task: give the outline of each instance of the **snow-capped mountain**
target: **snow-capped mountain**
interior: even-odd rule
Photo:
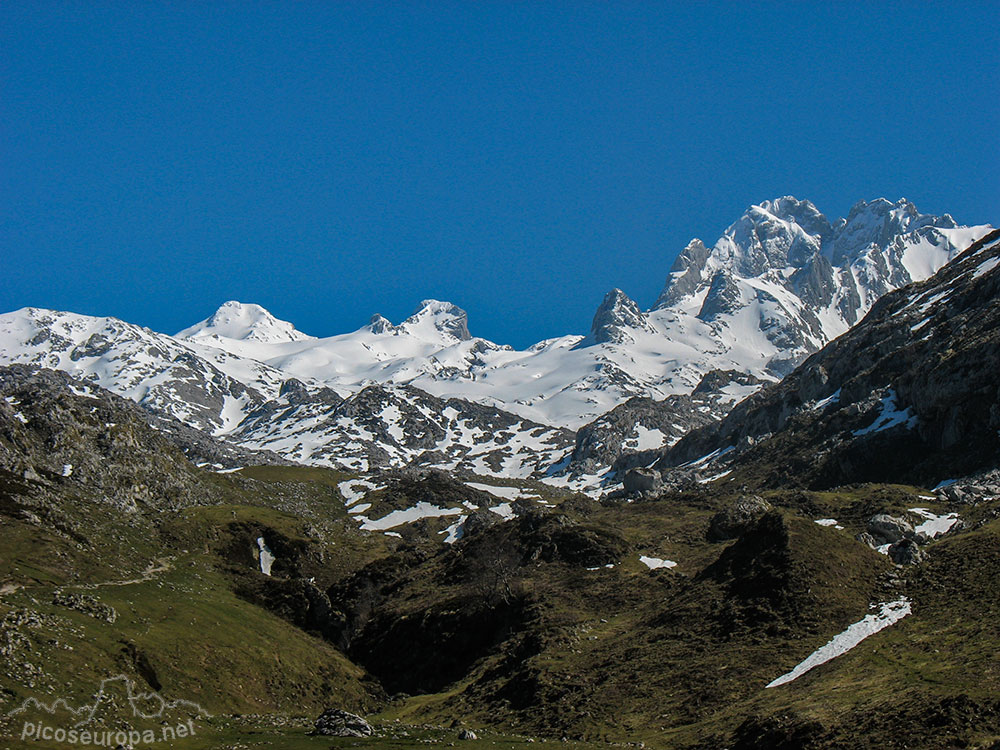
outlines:
[[[952,218],[920,214],[907,200],[859,202],[846,218],[831,222],[809,202],[786,197],[750,207],[710,249],[695,239],[680,253],[652,310],[645,312],[621,290],[611,290],[596,311],[589,335],[572,335],[546,340],[520,351],[470,335],[466,313],[452,304],[427,299],[410,318],[396,326],[378,314],[358,331],[333,337],[270,343],[243,336],[215,336],[198,340],[265,363],[300,379],[317,380],[345,395],[371,383],[408,384],[442,398],[458,398],[497,406],[537,422],[577,429],[633,396],[660,398],[690,392],[711,370],[738,370],[769,381],[779,379],[808,355],[855,324],[879,296],[908,282],[926,278],[987,231],[987,226],[959,227]]]
[[[366,470],[374,466],[416,463],[518,476],[543,475],[552,464],[568,465],[574,431],[636,396],[659,400],[691,393],[710,372],[734,373],[732,386],[712,380],[721,397],[692,399],[698,419],[678,415],[683,399],[664,410],[642,407],[589,434],[612,434],[628,423],[630,450],[654,450],[678,439],[687,425],[717,416],[757,388],[760,380],[774,381],[862,317],[880,295],[910,281],[926,278],[988,231],[989,226],[959,227],[952,218],[921,215],[908,201],[856,204],[847,218],[831,222],[810,203],[787,197],[750,207],[711,248],[694,239],[678,257],[655,304],[647,312],[617,288],[608,293],[595,314],[589,334],[562,336],[519,350],[470,335],[467,313],[451,303],[427,299],[398,326],[378,314],[357,331],[325,338],[310,337],[256,305],[227,302],[206,319],[170,337],[115,319],[27,308],[0,316],[0,361],[56,368],[89,380],[197,428],[253,448],[268,448],[295,460]],[[588,437],[588,473],[606,452]]]
[[[26,308],[0,316],[0,360],[5,364],[20,363],[64,371],[126,397],[152,410],[166,413],[193,427],[220,436],[235,428],[248,412],[277,397],[287,375],[258,361],[235,356],[215,346],[204,346],[196,341],[178,339],[114,318],[101,318],[34,308]]]
[[[279,343],[293,341],[308,341],[314,338],[296,330],[293,324],[277,319],[261,306],[254,304],[245,304],[234,301],[227,301],[212,316],[178,333],[175,337],[193,340],[216,340],[226,339],[270,343]]]
[[[885,295],[862,322],[815,354],[781,382],[767,387],[736,406],[726,418],[693,430],[674,446],[661,450],[646,463],[662,471],[693,469],[722,478],[732,471],[736,481],[746,481],[737,471],[751,472],[758,481],[787,487],[796,483],[821,489],[861,480],[932,486],[945,479],[995,467],[1000,450],[1000,396],[996,376],[1000,366],[1000,231],[992,231],[927,280]]]
[[[172,337],[118,320],[29,308],[0,316],[0,361],[58,369],[127,397],[154,412],[169,415],[193,427],[248,448],[276,451],[289,460],[367,471],[377,466],[427,465],[515,477],[541,475],[573,445],[572,431],[534,423],[499,409],[456,399],[445,401],[404,385],[369,386],[343,396],[314,380],[301,381],[248,356],[239,356],[221,347],[275,346],[281,341],[263,342],[260,336],[276,334],[287,341],[297,333],[297,341],[312,341],[257,306],[226,303],[214,317],[190,329],[196,332],[187,338]],[[434,323],[457,318],[440,304],[433,315],[423,308],[412,325],[397,328],[431,338],[454,335],[435,331]],[[231,339],[216,332],[220,329],[243,334],[246,339]]]
[[[784,375],[810,353],[841,334],[860,319],[880,296],[909,282],[924,280],[989,230],[989,226],[959,227],[949,215],[939,217],[921,214],[905,199],[894,204],[884,199],[855,204],[847,218],[831,222],[809,202],[785,197],[753,206],[709,249],[699,240],[693,240],[678,257],[650,317],[664,320],[667,327],[690,326],[693,318],[711,327],[708,336],[734,355],[749,341],[763,363],[743,359],[750,370],[761,368],[756,374]]]

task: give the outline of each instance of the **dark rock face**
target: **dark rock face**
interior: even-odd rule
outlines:
[[[732,313],[739,309],[742,305],[740,289],[731,275],[724,271],[719,271],[713,277],[706,296],[698,315],[699,318],[707,322],[711,322],[721,315]]]
[[[345,737],[367,737],[373,735],[373,729],[369,723],[360,716],[338,709],[328,709],[316,720],[313,734],[322,736]]]
[[[130,515],[142,508],[161,509],[186,507],[201,498],[195,470],[166,430],[153,430],[150,415],[130,401],[58,371],[15,365],[0,368],[0,442],[14,449],[0,451],[0,468],[22,477],[75,485],[86,491],[99,493],[103,501]],[[203,435],[205,444],[213,440]]]
[[[569,474],[595,474],[610,465],[614,471],[623,472],[634,467],[648,464],[655,459],[657,448],[641,448],[639,436],[641,429],[660,435],[664,446],[672,445],[691,430],[706,425],[728,413],[737,398],[729,392],[734,386],[747,393],[765,382],[754,376],[732,370],[710,370],[689,395],[675,395],[659,401],[645,397],[634,397],[576,431],[576,441],[569,468]]]
[[[618,289],[614,289],[607,294],[596,312],[592,322],[591,333],[595,343],[612,343],[616,344],[629,343],[634,339],[628,334],[628,330],[642,330],[651,331],[638,305],[622,291]]]
[[[724,461],[752,469],[766,483],[795,481],[815,489],[860,481],[889,481],[931,486],[943,479],[995,467],[1000,453],[1000,393],[996,378],[1000,362],[1000,231],[994,231],[972,246],[932,278],[885,295],[862,322],[812,356],[785,379],[749,397],[721,421],[694,431],[673,447],[663,450],[655,468],[664,471],[720,449],[734,448]]]

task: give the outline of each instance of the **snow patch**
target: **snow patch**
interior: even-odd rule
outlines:
[[[444,543],[449,544],[453,544],[464,536],[464,523],[467,517],[466,515],[460,515],[458,520],[439,533],[445,535]]]
[[[819,400],[810,405],[809,409],[818,411],[833,403],[838,403],[841,395],[841,389],[837,389],[834,393],[827,397]]]
[[[271,567],[276,558],[267,546],[263,537],[258,537],[256,541],[259,549],[259,557],[260,569],[263,574],[267,576],[271,576]]]
[[[377,490],[382,488],[367,480],[355,479],[340,482],[337,486],[339,491],[345,499],[345,506],[350,506],[362,499],[368,492]]]
[[[995,268],[1000,264],[1000,256],[994,256],[979,265],[973,274],[972,278],[973,280],[981,277]]]
[[[496,514],[505,520],[510,520],[515,519],[516,515],[512,507],[512,503],[503,503],[489,508],[490,511]]]
[[[870,636],[893,624],[911,613],[911,603],[904,597],[892,602],[880,604],[878,613],[866,615],[864,619],[851,625],[801,662],[791,671],[766,684],[767,689],[791,682],[814,668],[848,652]]]
[[[928,537],[935,538],[946,533],[952,529],[960,520],[957,513],[949,513],[945,515],[938,515],[924,508],[910,508],[910,512],[917,514],[926,520],[913,530],[918,534],[923,534]]]
[[[917,419],[909,407],[900,410],[896,404],[897,397],[894,390],[890,389],[886,396],[881,399],[881,406],[880,413],[869,426],[852,432],[856,437],[882,431],[901,425],[909,429],[916,425]]]
[[[425,518],[439,517],[462,514],[463,508],[454,508],[444,509],[422,500],[415,506],[409,509],[392,511],[381,519],[373,520],[366,520],[361,526],[361,530],[376,531],[384,531],[390,529]]]
[[[639,559],[641,563],[647,566],[651,570],[663,568],[669,569],[674,567],[678,564],[674,561],[648,556],[640,555]]]
[[[524,491],[517,487],[501,486],[495,486],[487,484],[475,482],[466,482],[465,484],[471,488],[491,494],[497,497],[509,500],[515,500],[525,495]]]

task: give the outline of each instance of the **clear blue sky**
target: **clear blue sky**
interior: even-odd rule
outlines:
[[[950,213],[962,223],[1000,223],[1000,2],[798,3],[509,3],[59,2],[4,0],[0,10],[0,312],[30,305],[121,317],[169,333],[202,319],[228,298],[259,303],[311,334],[328,335],[358,328],[376,311],[398,322],[425,297],[451,300],[469,310],[472,333],[521,347],[548,336],[585,331],[604,292],[618,285],[645,307],[653,303],[675,255],[693,235],[711,241],[750,204],[788,193],[812,200],[829,216],[842,216],[857,199],[910,197],[923,212]]]

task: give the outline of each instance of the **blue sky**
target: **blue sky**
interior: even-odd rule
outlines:
[[[520,347],[549,336],[586,331],[604,292],[618,285],[645,307],[653,302],[678,251],[695,235],[710,242],[751,203],[785,194],[811,199],[829,216],[844,215],[857,199],[910,197],[923,212],[950,213],[961,223],[1000,223],[1000,38],[1000,3],[979,3],[307,3],[80,3],[6,0],[0,7],[0,311],[29,305],[120,317],[170,333],[205,317],[227,298],[259,303],[313,335],[355,330],[377,311],[398,322],[424,298],[447,299],[468,309],[472,333]]]

